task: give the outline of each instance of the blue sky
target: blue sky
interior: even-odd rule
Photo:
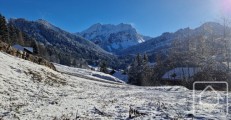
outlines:
[[[231,4],[227,5],[227,3],[231,3],[230,0],[0,0],[0,12],[8,18],[25,18],[29,20],[35,20],[40,18],[44,19],[61,28],[70,32],[78,32],[83,30],[96,23],[110,24],[129,23],[133,25],[141,34],[152,36],[157,36],[165,32],[173,32],[181,28],[189,27],[192,28],[198,27],[198,26],[207,21],[217,21],[224,13],[223,8],[231,13],[230,8]]]

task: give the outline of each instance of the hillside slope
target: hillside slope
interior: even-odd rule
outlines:
[[[221,36],[224,28],[224,26],[218,23],[212,22],[207,22],[194,29],[187,28],[181,29],[180,29],[177,31],[172,33],[166,32],[159,36],[151,39],[147,41],[140,44],[135,45],[123,50],[117,52],[118,55],[136,54],[139,53],[157,53],[161,51],[168,51],[168,50],[171,46],[173,41],[176,40],[182,40],[183,42],[188,40],[189,39],[194,39],[194,41],[196,41],[195,37],[204,36],[207,38],[211,38],[212,37],[217,38],[217,36]],[[181,45],[183,45],[182,43]]]
[[[107,62],[113,64],[115,60],[115,57],[111,54],[105,51],[98,46],[91,42],[79,36],[74,35],[59,28],[55,26],[44,20],[40,19],[36,21],[30,21],[23,19],[10,19],[9,22],[10,25],[14,26],[32,38],[33,38],[43,45],[47,48],[49,48],[48,55],[46,55],[53,62],[69,65],[74,63],[74,60],[77,60],[77,64],[81,63],[84,60],[91,64],[96,63],[102,60],[109,61]]]
[[[0,119],[8,120],[25,119],[41,120],[62,119],[127,119],[129,115],[129,107],[135,109],[144,114],[135,118],[140,119],[170,119],[183,117],[186,118],[187,114],[192,112],[192,91],[186,89],[182,87],[139,87],[121,84],[112,84],[94,81],[56,72],[46,67],[21,59],[12,56],[5,53],[0,52]],[[201,109],[194,119],[201,119],[205,118],[216,119],[227,119],[225,118],[220,118],[222,109],[218,107],[213,115]],[[210,110],[211,106],[207,105],[205,110]],[[212,92],[208,92],[207,95],[212,96]],[[230,114],[227,118],[231,118]]]

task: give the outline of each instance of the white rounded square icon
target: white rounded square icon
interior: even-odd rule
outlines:
[[[212,119],[213,118],[218,118],[216,117],[222,118],[226,118],[226,117],[228,114],[228,107],[229,109],[228,102],[228,83],[225,81],[195,81],[193,85],[193,114],[196,116],[204,116],[200,113],[205,113],[210,115]],[[218,115],[220,116],[217,116]]]

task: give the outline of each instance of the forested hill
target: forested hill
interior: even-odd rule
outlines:
[[[51,24],[44,20],[30,21],[23,19],[10,19],[7,24],[5,17],[1,15],[1,37],[3,41],[12,45],[17,44],[34,47],[35,51],[36,51],[37,55],[41,56],[53,62],[54,62],[66,65],[70,65],[78,67],[87,67],[87,64],[98,64],[102,61],[106,61],[110,65],[115,65],[116,59],[113,55],[105,51],[98,46],[91,42],[81,37],[74,35],[63,30]]]

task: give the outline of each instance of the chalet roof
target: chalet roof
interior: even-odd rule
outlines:
[[[24,51],[25,49],[30,52],[33,53],[33,48],[31,47],[24,47],[18,44],[16,44],[12,46],[14,48],[21,51]]]
[[[25,47],[23,48],[31,52],[32,54],[33,52],[33,48],[31,47]]]
[[[14,48],[18,50],[19,50],[23,51],[24,49],[24,47],[18,44],[16,44],[12,46]]]

